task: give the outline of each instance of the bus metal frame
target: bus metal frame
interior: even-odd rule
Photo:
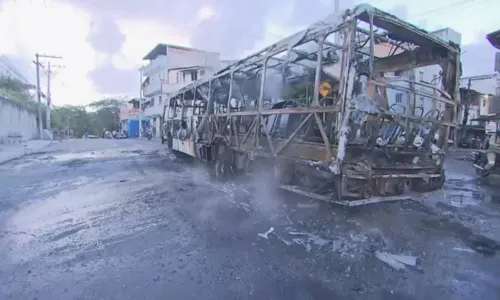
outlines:
[[[190,84],[171,95],[165,106],[162,129],[162,139],[171,149],[185,153],[213,164],[215,174],[221,178],[231,172],[248,168],[258,159],[274,166],[277,185],[284,189],[318,199],[350,206],[374,202],[405,199],[408,190],[426,191],[440,188],[444,181],[443,162],[451,131],[457,129],[457,109],[460,72],[460,49],[390,14],[366,4],[362,4],[337,14],[333,14],[303,30],[230,65],[211,76]],[[411,75],[412,69],[433,65],[441,67],[440,77],[441,87],[416,80]],[[389,94],[395,91],[404,95],[408,105],[389,104]],[[431,100],[432,107],[424,116],[425,108],[416,104],[418,96]],[[400,77],[397,85],[388,74],[406,72],[410,78]],[[389,49],[385,56],[379,54],[381,47]],[[313,51],[303,50],[309,45],[315,46]],[[290,93],[301,97],[283,96]],[[336,41],[327,40],[334,35]]]

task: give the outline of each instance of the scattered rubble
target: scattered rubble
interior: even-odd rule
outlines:
[[[474,161],[474,157],[475,157],[477,151],[472,151],[474,152],[470,152],[463,156],[457,157],[456,160],[467,161]]]

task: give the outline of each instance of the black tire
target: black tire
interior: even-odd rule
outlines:
[[[173,138],[171,134],[169,133],[167,136],[167,141],[166,139],[168,149],[172,149],[173,147]]]
[[[214,175],[216,179],[221,181],[225,181],[229,178],[233,171],[232,167],[233,163],[232,154],[230,151],[226,151],[218,156],[213,165],[214,170],[213,171]]]
[[[292,183],[293,179],[293,166],[291,163],[283,162],[276,162],[274,166],[274,178],[275,184],[280,185],[289,185]]]
[[[473,163],[483,168],[488,164],[488,160],[487,155],[485,152],[477,151],[479,152],[476,152]],[[477,175],[483,178],[488,177],[490,174],[490,172],[486,170],[482,170],[477,168],[475,168],[475,171]]]

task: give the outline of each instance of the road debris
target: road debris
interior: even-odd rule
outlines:
[[[375,254],[378,259],[384,262],[394,269],[399,270],[404,270],[406,266],[410,266],[415,267],[417,263],[417,258],[413,256],[399,255],[397,255],[385,252],[381,252],[377,251]]]
[[[309,203],[298,203],[297,206],[299,208],[317,208],[319,207],[319,203],[317,202],[313,202]]]
[[[452,249],[456,251],[463,252],[473,253],[476,252],[472,249],[468,248],[455,247]]]
[[[456,160],[465,161],[474,161],[475,155],[476,155],[476,151],[472,151],[474,152],[467,153],[467,154],[456,158]]]
[[[312,245],[318,246],[320,248],[331,242],[316,235],[306,232],[299,232],[292,229],[288,229],[287,233],[292,236],[297,236],[293,238],[292,237],[292,241],[297,244],[303,246],[308,252],[312,249]]]
[[[293,245],[291,244],[293,243],[285,239],[279,235],[274,232],[273,234],[281,241],[286,245],[289,246]]]
[[[270,234],[274,231],[274,227],[270,227],[270,229],[264,233],[258,233],[258,237],[259,236],[263,238],[267,239],[269,238],[269,234]]]

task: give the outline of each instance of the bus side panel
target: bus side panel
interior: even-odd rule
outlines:
[[[173,144],[172,148],[177,151],[182,152],[191,156],[196,157],[195,151],[194,142],[190,140],[187,140],[183,141],[176,138],[173,138]]]

